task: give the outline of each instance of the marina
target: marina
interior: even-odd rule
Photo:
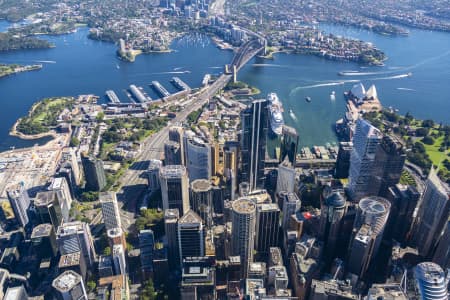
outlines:
[[[163,98],[170,96],[170,93],[157,81],[152,81],[150,86]]]
[[[129,88],[131,93],[135,99],[142,103],[144,103],[148,101],[152,101],[152,99],[142,91],[142,88],[138,88],[136,85],[132,84]]]
[[[171,81],[172,84],[178,89],[182,91],[189,91],[192,89],[189,86],[178,77],[173,77]]]
[[[118,97],[114,91],[112,90],[107,90],[106,93],[106,95],[111,103],[120,103],[120,101]]]

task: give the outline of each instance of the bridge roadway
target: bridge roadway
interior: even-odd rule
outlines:
[[[138,200],[145,194],[147,182],[146,175],[149,160],[154,159],[160,159],[164,143],[168,139],[168,135],[170,124],[156,133],[147,138],[143,143],[141,152],[137,155],[135,163],[129,168],[119,180],[119,183],[121,187],[117,195],[120,205],[123,209],[121,213],[122,225],[126,231],[134,222],[138,206]],[[204,88],[197,94],[191,96],[194,102],[179,113],[170,123],[180,123],[184,121],[190,113],[202,107],[213,96],[220,90],[224,88],[228,82],[232,79],[231,75],[222,74],[214,83]],[[236,54],[232,62],[236,65],[238,70],[263,48],[258,40],[251,40],[243,45]],[[96,216],[91,224],[99,223],[101,219],[100,216]],[[261,40],[259,36],[255,36]]]

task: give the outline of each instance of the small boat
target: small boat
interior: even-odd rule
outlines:
[[[331,94],[333,96],[335,96],[335,91],[332,91]]]
[[[307,96],[308,97],[305,97],[306,102],[309,102],[307,103],[311,102],[312,98],[311,100],[311,97]]]

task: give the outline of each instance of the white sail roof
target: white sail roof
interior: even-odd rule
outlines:
[[[363,84],[361,83],[357,83],[359,84],[354,85],[352,89],[351,88],[351,92],[356,98],[360,99],[362,99],[366,96],[366,92]]]
[[[377,92],[376,88],[374,84],[372,84],[370,88],[368,90],[366,94],[367,98],[372,99],[370,98],[377,99]]]

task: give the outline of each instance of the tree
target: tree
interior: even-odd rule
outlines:
[[[103,254],[107,256],[111,255],[111,249],[108,245],[107,248],[106,246],[103,252]]]
[[[105,114],[103,112],[99,112],[97,115],[96,120],[99,122],[103,121]]]
[[[422,137],[427,136],[429,132],[429,128],[418,128],[416,131],[416,136],[418,136]]]
[[[141,295],[140,298],[142,300],[152,300],[156,299],[156,294],[153,282],[150,278],[145,284]]]
[[[90,279],[87,283],[88,290],[92,292],[93,291],[95,290],[96,286],[96,285],[95,281],[91,280]]]
[[[425,144],[429,145],[433,145],[434,143],[434,139],[430,136],[425,136],[424,138],[423,136],[422,142]]]
[[[78,138],[74,136],[74,137],[71,138],[70,143],[70,147],[78,147],[80,143],[80,142]]]

